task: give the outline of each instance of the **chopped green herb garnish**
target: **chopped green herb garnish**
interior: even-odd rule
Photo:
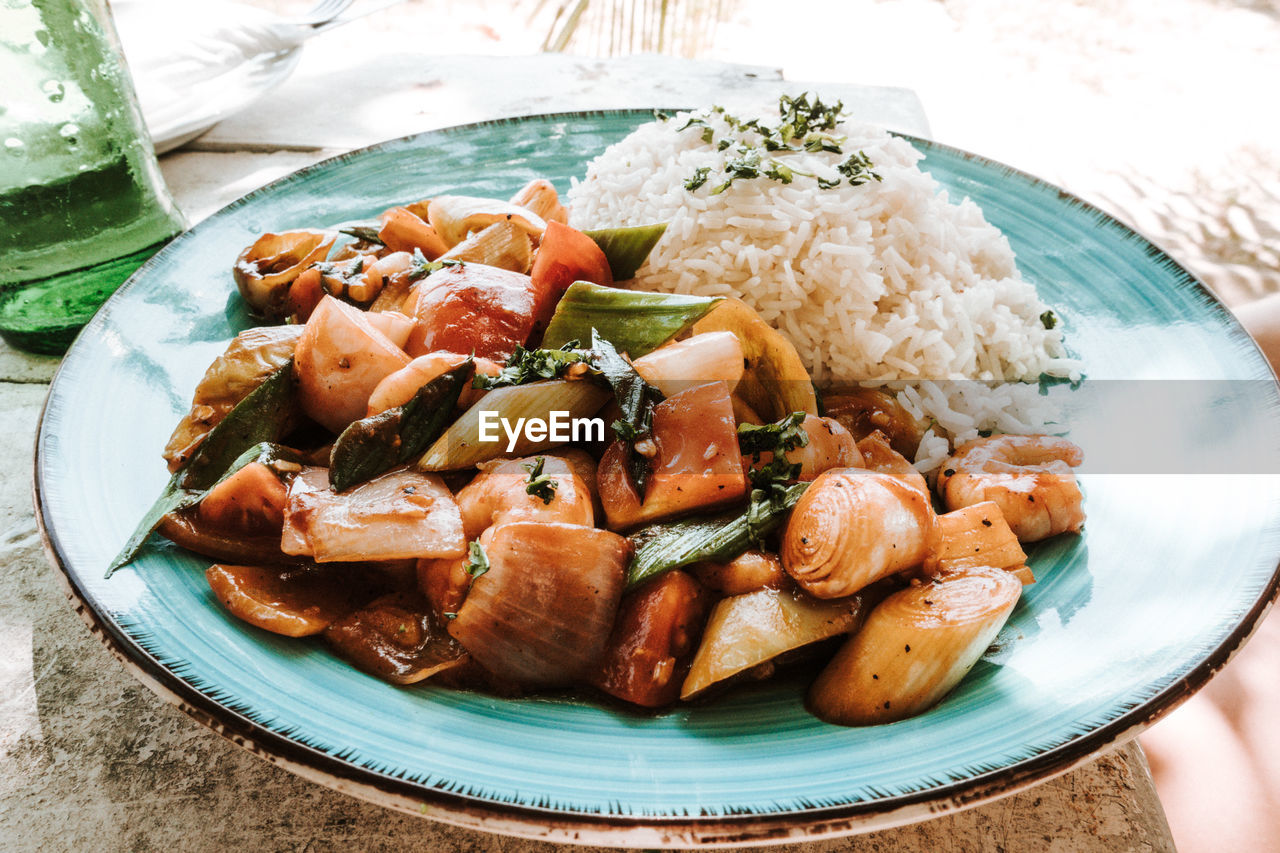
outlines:
[[[772,424],[758,425],[743,423],[738,426],[738,435],[739,447],[743,453],[750,453],[757,461],[763,452],[785,452],[808,445],[809,437],[802,425],[806,417],[806,412],[795,412]]]
[[[763,425],[740,424],[738,428],[739,447],[744,454],[751,454],[754,463],[759,463],[762,453],[769,452],[774,456],[767,464],[753,466],[748,474],[755,491],[763,492],[766,497],[800,477],[801,464],[787,461],[785,453],[797,448],[807,446],[810,438],[802,426],[807,414],[803,412],[795,412],[775,423]]]
[[[618,440],[624,441],[633,442],[639,438],[640,434],[636,427],[629,423],[620,419],[616,419],[611,423],[611,428]]]
[[[341,229],[339,233],[346,235],[367,243],[382,244],[382,241],[379,236],[379,229],[369,226],[353,226],[349,228]]]
[[[578,341],[574,340],[557,349],[526,349],[518,344],[506,364],[496,376],[476,374],[472,387],[484,390],[524,384],[536,381],[561,377],[572,365],[589,361],[589,353],[577,351]]]
[[[414,281],[425,277],[445,267],[454,266],[462,266],[464,262],[460,260],[451,259],[432,261],[427,260],[419,248],[415,248],[406,274],[409,280]]]
[[[469,545],[468,561],[464,567],[466,572],[474,579],[478,578],[490,570],[490,562],[484,549],[479,541],[472,541]]]
[[[789,167],[775,160],[773,160],[764,172],[765,176],[778,181],[783,184],[791,184],[797,172]]]
[[[804,150],[812,153],[825,152],[838,154],[843,153],[841,145],[847,137],[834,137],[824,134],[811,134],[804,139]]]
[[[1053,310],[1047,310],[1041,314],[1039,318],[1043,326],[1046,330],[1050,330],[1054,328],[1058,325],[1059,319]]]
[[[747,149],[742,156],[726,160],[725,171],[728,176],[727,180],[713,189],[710,194],[717,195],[728,189],[735,180],[758,178],[762,172],[760,168],[762,159],[759,149]]]
[[[762,153],[843,153],[842,146],[848,138],[831,134],[844,117],[843,104],[827,105],[815,96],[811,102],[807,92],[796,97],[782,96],[779,102],[779,122],[775,127],[759,119],[743,120],[730,114],[721,106],[712,107],[711,113],[718,115],[738,138],[727,136],[717,140],[715,130],[703,116],[691,115],[680,129],[701,128],[700,137],[705,144],[714,146],[716,151],[725,152],[736,145],[739,156],[725,160],[724,180],[714,186],[710,194],[716,195],[726,191],[738,180],[748,180],[763,177],[788,185],[801,175],[815,178],[820,189],[833,189],[840,185],[841,180],[814,175],[774,159],[764,166]],[[858,186],[870,180],[880,180],[865,153],[859,152],[837,167],[852,186]],[[696,168],[694,175],[684,182],[686,189],[694,192],[710,180],[711,167]]]
[[[558,484],[558,480],[543,472],[546,457],[538,456],[531,463],[527,463],[521,466],[529,473],[526,488],[526,493],[542,500],[544,505],[548,505],[553,501]]]
[[[782,119],[782,127],[792,129],[794,136],[803,138],[813,131],[832,131],[844,116],[843,103],[838,100],[834,106],[825,105],[816,95],[811,103],[808,99],[808,93],[806,92],[794,98],[782,94],[779,103],[779,112]]]
[[[778,488],[794,482],[799,478],[802,468],[801,463],[791,463],[787,461],[785,455],[776,455],[769,463],[748,470],[748,478],[751,482],[755,491],[762,491],[771,494]]]
[[[694,175],[683,183],[687,190],[693,191],[698,189],[706,183],[709,177],[710,171],[710,167],[701,167],[696,169]]]
[[[649,470],[649,460],[636,450],[635,442],[650,435],[654,407],[665,399],[660,391],[646,382],[608,340],[604,339],[593,328],[592,333],[592,364],[613,391],[623,417],[612,426],[616,435],[628,444],[628,469],[637,492],[643,496]]]
[[[838,172],[847,178],[850,185],[859,186],[871,180],[881,181],[882,177],[872,169],[872,162],[864,152],[858,151],[836,167]]]

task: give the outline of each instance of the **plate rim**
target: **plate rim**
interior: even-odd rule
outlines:
[[[743,815],[721,814],[686,815],[604,814],[523,806],[437,789],[365,768],[274,731],[199,691],[156,659],[96,603],[64,559],[57,531],[46,520],[42,457],[48,407],[78,340],[68,351],[53,378],[38,420],[32,468],[32,489],[37,526],[46,556],[72,605],[93,634],[132,675],[167,702],[244,749],[303,778],[398,811],[480,831],[574,844],[641,844],[645,846],[746,846],[802,840],[813,841],[899,826],[986,803],[1063,774],[1132,739],[1195,694],[1243,648],[1280,595],[1280,561],[1263,590],[1224,639],[1181,678],[1106,723],[1028,759],[966,779],[905,794],[833,806]],[[336,154],[280,177],[237,198],[183,232],[137,270],[81,332],[82,336],[98,329],[117,302],[164,257],[205,224],[306,175],[372,152],[425,138],[470,132],[480,127],[590,118],[639,118],[670,107],[646,109],[581,110],[509,116],[419,132]],[[1280,385],[1273,370],[1235,316],[1207,286],[1157,244],[1112,215],[1063,188],[1002,162],[930,139],[894,132],[927,155],[931,147],[1016,177],[1087,211],[1099,224],[1137,241],[1147,255],[1204,297],[1235,337],[1250,343],[1275,385]]]

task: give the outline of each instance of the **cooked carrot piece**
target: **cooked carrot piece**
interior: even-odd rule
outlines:
[[[200,520],[221,529],[258,533],[280,530],[283,522],[288,490],[275,473],[262,462],[252,462],[212,488],[199,504],[197,512]]]

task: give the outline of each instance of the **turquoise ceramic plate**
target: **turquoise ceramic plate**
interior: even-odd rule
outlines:
[[[717,703],[649,717],[562,699],[503,700],[423,686],[403,690],[364,676],[327,653],[321,642],[285,640],[239,624],[217,605],[203,581],[204,559],[160,545],[106,582],[103,569],[167,478],[158,454],[207,364],[247,321],[228,271],[235,254],[264,231],[367,217],[393,203],[448,191],[505,197],[534,175],[551,177],[563,191],[591,157],[648,117],[628,112],[544,116],[462,127],[399,140],[319,164],[248,195],[183,235],[146,265],[98,314],[67,357],[49,396],[38,443],[37,496],[51,551],[106,641],[150,684],[201,720],[303,775],[389,805],[486,830],[604,843],[719,843],[844,833],[910,820],[1012,791],[1078,764],[1102,747],[1132,736],[1203,684],[1242,644],[1273,599],[1280,547],[1280,468],[1248,458],[1276,458],[1280,402],[1272,376],[1250,339],[1199,283],[1153,246],[1102,213],[1026,175],[944,146],[919,141],[927,167],[955,196],[970,195],[1009,237],[1024,273],[1056,307],[1091,377],[1084,387],[1128,388],[1102,379],[1180,380],[1176,417],[1155,424],[1168,457],[1086,473],[1088,531],[1035,547],[1030,560],[1039,582],[1027,590],[995,654],[980,664],[953,695],[925,715],[888,726],[860,729],[826,726],[803,711],[801,683],[785,682],[743,690]],[[1133,422],[1085,405],[1071,426],[1088,452],[1121,459],[1151,445]]]

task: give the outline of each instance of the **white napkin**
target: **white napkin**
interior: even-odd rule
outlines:
[[[261,9],[239,3],[208,0],[192,3],[175,0],[115,0],[111,8],[143,112],[158,153],[174,148],[199,135],[220,120],[248,106],[286,78],[298,62],[300,45],[315,30],[289,22]]]

